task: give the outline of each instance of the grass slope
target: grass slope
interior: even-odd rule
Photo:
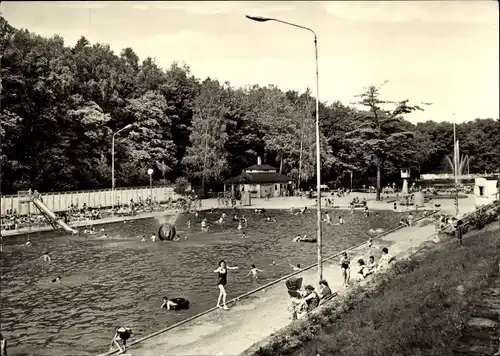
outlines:
[[[461,335],[461,329],[468,317],[466,310],[467,302],[473,299],[480,289],[487,285],[489,276],[497,264],[500,257],[498,223],[496,222],[481,231],[475,231],[468,234],[461,249],[455,239],[435,246],[413,256],[408,260],[398,261],[388,273],[375,276],[366,287],[354,287],[344,300],[335,302],[310,316],[308,320],[296,323],[288,329],[285,336],[279,335],[266,347],[256,351],[254,355],[324,356],[328,355],[347,356],[452,355],[452,347]]]

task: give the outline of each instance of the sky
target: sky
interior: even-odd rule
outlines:
[[[132,47],[141,59],[152,56],[162,68],[168,68],[174,61],[187,64],[197,78],[213,77],[236,86],[274,84],[284,90],[304,91],[309,86],[315,94],[316,81],[313,37],[311,33],[273,21],[256,22],[246,19],[244,15],[267,16],[312,28],[318,36],[319,68],[319,98],[329,103],[339,100],[345,104],[352,104],[368,85],[379,86],[388,81],[380,90],[381,99],[395,101],[409,99],[412,104],[433,103],[424,107],[425,111],[410,114],[405,118],[414,123],[429,120],[459,122],[499,116],[499,6],[497,1],[368,1],[308,2],[304,1],[256,2],[133,2],[1,2],[2,15],[13,27],[26,29],[44,36],[61,35],[67,45],[73,46],[82,34],[92,42],[107,43],[118,55],[124,47]]]

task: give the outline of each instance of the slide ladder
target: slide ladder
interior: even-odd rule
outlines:
[[[36,206],[45,217],[53,228],[56,229],[62,228],[64,230],[71,233],[77,233],[78,231],[72,228],[65,223],[62,219],[58,219],[56,215],[37,197],[32,194],[27,196],[30,201]]]

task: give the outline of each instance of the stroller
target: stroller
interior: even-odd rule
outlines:
[[[297,309],[291,298],[295,298],[299,299],[303,297],[302,296],[300,292],[302,285],[303,278],[291,277],[285,282],[288,292],[290,299],[290,307],[292,314],[292,320],[296,320],[298,319],[297,314]]]

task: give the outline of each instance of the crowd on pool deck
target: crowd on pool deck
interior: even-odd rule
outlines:
[[[79,207],[78,203],[70,205],[65,211],[55,212],[56,217],[68,224],[93,220],[97,220],[108,217],[111,215],[118,216],[134,216],[142,212],[157,211],[161,211],[172,208],[179,208],[178,203],[173,201],[172,199],[168,199],[165,203],[161,204],[155,198],[147,197],[146,199],[138,198],[137,200],[131,199],[127,204],[121,204],[118,198],[116,205],[112,208],[99,205],[95,207],[91,207],[85,203]],[[1,230],[17,230],[26,227],[38,227],[51,225],[44,215],[39,212],[22,215],[18,213],[16,209],[7,209],[5,214],[0,217]],[[192,201],[198,203],[196,196]]]

